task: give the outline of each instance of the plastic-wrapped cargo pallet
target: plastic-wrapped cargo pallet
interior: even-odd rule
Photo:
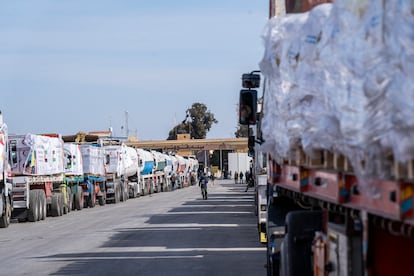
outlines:
[[[85,174],[89,174],[99,176],[104,176],[105,174],[103,148],[98,145],[81,144],[80,147],[82,155],[83,165],[83,170]]]
[[[5,156],[6,152],[7,138],[8,140],[7,133],[7,125],[3,123],[2,124],[0,120],[0,181],[3,177],[3,173],[4,173],[6,159],[7,157]]]
[[[82,156],[81,152],[80,147],[78,144],[70,143],[64,143],[64,155],[65,174],[68,175],[79,176],[83,176],[83,167]]]
[[[11,170],[14,175],[36,175],[40,176],[61,174],[64,173],[63,158],[63,140],[59,138],[30,134],[23,135],[9,135],[9,142],[13,152],[13,160],[11,160]]]
[[[373,175],[386,178],[391,164],[388,157],[391,153],[397,161],[404,162],[414,159],[414,78],[414,17],[411,13],[414,9],[414,1],[337,0],[332,4],[322,4],[307,13],[273,17],[267,24],[263,35],[265,51],[260,68],[267,81],[264,99],[264,116],[262,127],[265,142],[264,147],[280,158],[288,158],[295,148],[302,146],[307,153],[311,154],[313,150],[325,149],[343,154],[350,160],[355,171],[362,181]]]

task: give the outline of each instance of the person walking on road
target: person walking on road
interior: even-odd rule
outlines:
[[[200,185],[202,195],[204,200],[208,199],[207,198],[207,186],[209,178],[205,172],[204,175],[200,178],[199,183],[199,187]]]
[[[238,175],[237,170],[234,175],[234,180],[236,185],[238,181]]]
[[[243,175],[244,177],[243,172],[240,172],[239,176],[240,180],[240,184],[243,184]]]
[[[253,187],[254,186],[254,182],[253,177],[251,173],[246,173],[246,183],[247,183],[245,191],[246,192],[248,191],[249,187]]]

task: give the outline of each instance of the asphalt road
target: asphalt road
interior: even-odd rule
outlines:
[[[244,192],[245,185],[236,185],[229,181],[216,180],[213,186],[210,182],[208,200],[203,200],[198,185],[174,191],[131,199],[126,202],[72,212],[62,217],[55,218],[49,217],[44,221],[33,223],[13,223],[6,229],[0,229],[0,275],[190,275],[265,275],[265,246],[259,243],[254,208],[253,191]]]

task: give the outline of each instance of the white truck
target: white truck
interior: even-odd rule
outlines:
[[[135,148],[129,147],[130,146],[125,146],[123,147],[124,153],[124,175],[127,179],[128,181],[127,186],[128,184],[129,197],[131,198],[135,198],[140,196],[142,192],[141,187],[139,184],[140,175],[138,154]]]
[[[69,210],[81,210],[84,205],[84,199],[83,188],[82,184],[84,183],[83,162],[81,150],[79,145],[74,143],[64,143],[64,161],[65,177],[65,181],[66,185],[70,188],[71,195],[69,197]]]
[[[12,198],[12,185],[10,182],[8,166],[8,146],[7,148],[8,140],[8,136],[7,125],[3,121],[3,117],[0,111],[0,192],[1,197],[0,202],[0,228],[5,228],[9,226],[10,222],[11,215],[13,207]]]
[[[111,201],[115,203],[122,201],[126,201],[129,197],[128,176],[134,175],[134,172],[127,172],[132,175],[126,175],[126,153],[125,145],[122,144],[118,145],[103,145],[104,157],[104,164],[106,176],[106,185],[107,189],[106,191],[107,201]]]
[[[32,222],[45,219],[47,215],[56,216],[60,216],[68,212],[70,208],[70,196],[71,192],[65,182],[64,169],[63,162],[64,158],[63,151],[63,140],[59,137],[52,137],[41,135],[29,134],[23,135],[9,135],[8,142],[10,158],[9,162],[11,167],[11,177],[13,188],[13,217],[19,220],[28,220]]]
[[[136,150],[138,155],[138,161],[140,177],[139,182],[140,188],[142,192],[142,195],[145,195],[153,193],[154,172],[155,166],[155,161],[153,156],[151,152],[144,149],[137,148]]]
[[[164,170],[167,164],[167,160],[166,155],[160,152],[153,150],[151,150],[155,163],[154,164],[155,169],[154,170],[154,182],[153,180],[154,185],[153,190],[156,192],[160,192],[168,189],[168,184],[166,175]]]
[[[229,153],[228,156],[228,166],[229,172],[230,170],[233,176],[237,171],[238,175],[241,171],[245,175],[247,171],[248,173],[250,170],[252,157],[248,156],[248,153],[238,153],[234,152],[236,153]]]

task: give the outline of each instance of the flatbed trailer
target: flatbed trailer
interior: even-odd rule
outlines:
[[[43,220],[48,216],[61,216],[69,212],[69,204],[70,190],[64,180],[64,174],[59,175],[41,176],[14,176],[11,178],[13,187],[13,210],[12,217],[21,221],[27,220],[33,222]]]
[[[392,179],[383,180],[379,179],[370,179],[370,186],[372,190],[364,190],[351,170],[340,170],[336,168],[327,166],[326,160],[309,158],[307,162],[301,164],[291,160],[280,163],[269,157],[270,168],[268,182],[269,197],[268,202],[268,225],[267,234],[269,238],[268,251],[268,266],[273,275],[299,275],[287,273],[290,269],[301,275],[312,275],[309,273],[338,273],[338,275],[373,275],[394,273],[398,275],[410,275],[409,269],[411,262],[410,256],[414,255],[414,192],[414,183],[413,179],[400,180]],[[298,226],[289,226],[288,215],[301,210],[300,216],[303,221],[301,225],[302,231],[295,230],[298,237],[307,238],[308,244],[309,254],[305,257],[313,260],[312,267],[305,268],[297,259],[283,260],[283,246],[289,246],[286,237],[290,230]],[[306,234],[307,222],[313,223],[314,219],[310,222],[308,215],[318,210],[321,214],[319,219],[320,227]],[[406,166],[405,171],[411,171],[411,163]],[[326,152],[321,152],[321,156],[327,156]]]

